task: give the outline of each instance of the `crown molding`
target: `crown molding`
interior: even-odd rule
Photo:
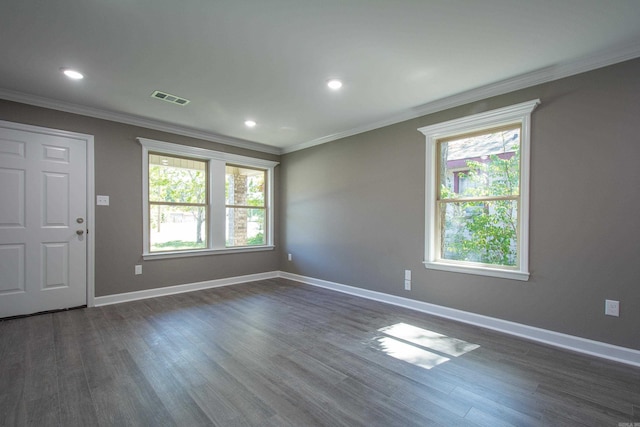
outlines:
[[[278,155],[281,154],[281,149],[277,147],[213,133],[176,125],[157,120],[149,119],[129,114],[115,112],[61,101],[35,95],[0,88],[0,98],[8,100],[36,106],[106,120],[122,123],[199,139],[251,150]]]
[[[477,101],[560,79],[640,57],[640,44],[636,42],[613,50],[602,51],[597,54],[543,68],[511,78],[463,92],[415,107],[395,116],[337,133],[283,148],[280,153],[285,154],[301,150],[336,140],[387,126]]]
[[[615,49],[605,50],[593,55],[539,69],[535,71],[463,92],[414,107],[392,117],[283,148],[176,125],[156,120],[56,100],[35,95],[0,88],[0,98],[21,103],[137,126],[180,135],[276,155],[286,154],[398,123],[466,104],[593,70],[640,57],[640,43],[635,42]]]

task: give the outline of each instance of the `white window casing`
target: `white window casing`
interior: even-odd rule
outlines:
[[[274,170],[278,162],[195,147],[137,137],[138,142],[142,145],[142,162],[143,242],[143,256],[145,260],[231,253],[265,251],[274,249]],[[149,171],[149,152],[180,156],[206,160],[209,164],[209,213],[207,232],[208,247],[204,249],[185,250],[165,252],[150,252],[149,191],[148,175]],[[227,163],[262,169],[266,171],[266,184],[265,207],[267,220],[265,234],[265,244],[257,246],[225,247],[225,168]]]
[[[425,207],[425,237],[424,264],[426,268],[447,271],[527,281],[529,277],[529,214],[530,170],[530,131],[531,113],[540,103],[540,99],[530,101],[420,128],[418,130],[426,136]],[[437,186],[437,144],[440,139],[517,123],[521,126],[520,147],[520,205],[518,211],[519,230],[518,243],[519,261],[517,267],[504,267],[460,261],[443,260],[436,245],[438,238],[436,203],[438,191]]]

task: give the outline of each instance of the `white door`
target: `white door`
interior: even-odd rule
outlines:
[[[87,223],[87,176],[86,139],[74,138],[73,134],[45,129],[0,122],[0,318],[5,317],[79,306],[87,304]]]

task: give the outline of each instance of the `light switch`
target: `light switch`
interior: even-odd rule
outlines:
[[[109,206],[109,196],[102,195],[98,195],[97,198],[97,205],[102,206]]]

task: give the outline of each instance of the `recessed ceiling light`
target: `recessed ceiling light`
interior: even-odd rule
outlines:
[[[251,120],[246,120],[244,123],[246,127],[252,128],[256,126],[258,124],[255,121]]]
[[[327,82],[327,86],[331,89],[333,90],[337,90],[341,88],[343,84],[342,83],[340,80],[336,79],[332,79]]]
[[[61,70],[68,78],[76,80],[79,80],[84,78],[83,74],[75,70],[66,68],[61,68]]]

